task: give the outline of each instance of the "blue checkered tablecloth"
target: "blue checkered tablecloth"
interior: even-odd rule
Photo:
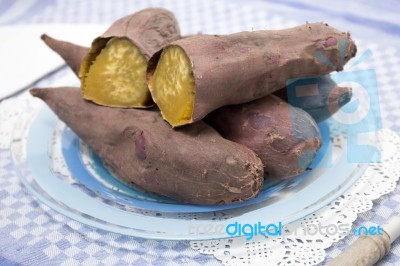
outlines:
[[[277,2],[259,1],[214,1],[210,0],[200,1],[191,0],[187,1],[160,0],[156,1],[122,0],[70,0],[0,0],[0,25],[52,23],[109,23],[122,16],[150,6],[164,7],[174,12],[179,20],[183,35],[199,32],[222,33],[244,30],[272,28],[278,28],[282,25],[294,25],[308,21],[327,21],[337,27],[347,29],[364,44],[373,43],[376,52],[374,56],[382,56],[381,60],[376,61],[376,67],[382,87],[381,94],[381,111],[385,126],[400,133],[400,91],[396,88],[399,84],[400,54],[396,48],[400,47],[400,23],[397,18],[400,10],[400,6],[397,0],[377,1],[329,1],[321,0],[315,3],[297,0],[285,0]],[[200,265],[222,265],[212,256],[204,255],[190,248],[189,241],[171,241],[149,240],[115,234],[85,226],[62,215],[35,200],[19,182],[9,151],[0,149],[0,265]],[[366,223],[381,224],[391,216],[400,214],[400,186],[394,192],[376,200],[372,210],[360,215],[354,225],[358,227]],[[400,241],[396,241],[393,245],[391,252],[378,265],[400,265]],[[341,252],[356,238],[349,236],[327,249],[327,261]],[[395,48],[386,50],[388,46]],[[69,71],[65,68],[59,71]]]

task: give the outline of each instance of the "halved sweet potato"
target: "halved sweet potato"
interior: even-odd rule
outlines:
[[[151,106],[152,102],[146,82],[146,74],[147,60],[157,51],[169,43],[180,38],[180,32],[178,23],[175,17],[170,11],[160,8],[148,8],[128,16],[115,21],[105,33],[94,40],[89,52],[83,59],[79,75],[81,79],[81,84],[82,94],[84,98],[105,106],[122,107],[132,107],[143,108]]]
[[[289,29],[242,32],[229,35],[198,35],[173,42],[157,53],[149,61],[147,71],[147,81],[153,99],[160,109],[165,120],[175,127],[199,121],[212,111],[225,105],[245,103],[265,96],[285,87],[287,80],[300,77],[325,75],[335,70],[339,71],[343,69],[343,65],[356,54],[356,47],[349,34],[337,30],[323,23],[310,23]]]

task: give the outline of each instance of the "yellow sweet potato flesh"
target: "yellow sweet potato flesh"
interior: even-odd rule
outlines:
[[[183,50],[178,46],[170,46],[163,50],[158,64],[149,86],[153,99],[159,107],[164,118],[166,120],[173,126],[180,126],[191,122],[195,95],[195,83],[193,74],[189,59]]]
[[[138,48],[125,38],[111,38],[100,52],[90,66],[89,70],[82,80],[82,91],[83,97],[96,103],[102,105],[114,107],[145,107],[149,98],[149,94],[146,82],[146,71],[147,61]]]

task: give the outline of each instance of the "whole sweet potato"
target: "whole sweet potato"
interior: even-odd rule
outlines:
[[[285,30],[272,30],[244,32],[227,35],[199,35],[175,41],[153,55],[148,64],[147,73],[148,85],[153,99],[160,109],[165,120],[175,127],[195,122],[199,120],[212,111],[224,105],[239,104],[260,98],[284,87],[288,79],[309,76],[317,76],[327,74],[335,70],[339,71],[343,69],[343,65],[356,54],[356,47],[349,34],[337,30],[323,23],[312,23]]]
[[[206,116],[205,121],[211,125],[224,137],[228,139],[244,145],[252,150],[259,156],[263,163],[266,177],[276,180],[280,180],[290,178],[298,175],[304,171],[311,163],[320,147],[322,142],[320,133],[316,123],[310,115],[301,109],[291,106],[279,98],[273,95],[270,95],[246,104],[227,106],[218,109]]]
[[[152,103],[146,82],[146,74],[147,60],[157,51],[169,43],[180,38],[180,32],[178,23],[175,17],[170,11],[160,8],[149,8],[115,21],[105,33],[93,41],[89,52],[83,59],[79,75],[81,79],[81,87],[83,97],[98,104],[117,107],[136,107],[140,108],[149,107]]]
[[[274,94],[292,105],[292,106],[300,108],[304,110],[314,118],[316,122],[320,122],[330,117],[338,111],[339,109],[350,101],[352,96],[352,88],[348,87],[343,87],[337,86],[336,82],[328,75],[317,77],[300,78],[288,85],[288,88],[284,88],[275,92]]]
[[[50,89],[32,89],[31,94],[44,100],[53,111],[85,142],[96,152],[99,156],[118,176],[122,181],[145,190],[192,204],[228,204],[234,202],[239,202],[256,197],[263,183],[263,167],[259,158],[249,149],[241,145],[222,138],[215,130],[203,122],[197,123],[175,131],[165,122],[157,111],[151,110],[112,108],[97,105],[82,98],[79,89],[69,88],[54,88]]]

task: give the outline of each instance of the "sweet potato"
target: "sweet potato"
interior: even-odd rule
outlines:
[[[246,104],[227,106],[218,109],[206,116],[205,121],[211,125],[224,137],[228,139],[244,145],[254,151],[262,160],[266,177],[276,180],[280,180],[290,178],[298,175],[304,171],[311,163],[321,145],[321,136],[318,128],[315,122],[309,114],[299,108],[293,107],[274,95],[270,95]]]
[[[352,89],[348,87],[340,87],[331,79],[329,75],[318,77],[306,78],[304,82],[300,79],[291,85],[291,87],[295,87],[298,82],[307,83],[311,87],[309,93],[310,96],[302,97],[297,97],[289,102],[292,106],[301,108],[310,114],[316,122],[320,122],[328,118],[338,111],[343,106],[351,100],[352,94]],[[89,50],[89,48],[80,46],[73,43],[55,39],[43,33],[42,37],[43,41],[52,49],[61,56],[74,72],[78,76],[80,65],[82,60]],[[285,87],[273,93],[275,95],[288,102],[287,88]]]
[[[89,52],[90,48],[88,47],[81,46],[71,42],[56,39],[46,34],[42,34],[41,38],[45,43],[49,47],[60,56],[79,78],[80,68],[83,60]],[[182,36],[181,38],[185,38],[190,37],[195,35]]]
[[[96,152],[99,156],[118,176],[122,181],[145,190],[192,204],[226,204],[243,201],[255,197],[258,193],[263,183],[263,167],[259,158],[249,149],[241,145],[222,138],[215,130],[203,122],[197,123],[178,130],[172,129],[162,118],[158,111],[152,110],[113,108],[97,105],[83,99],[78,89],[70,88],[54,88],[50,89],[32,89],[31,94],[44,100],[58,116],[63,121],[85,142]]]
[[[46,34],[41,34],[41,38],[45,43],[49,47],[60,56],[79,78],[79,73],[80,67],[84,57],[88,54],[90,48],[82,46],[69,42],[52,38]]]
[[[312,23],[285,30],[271,30],[235,33],[230,35],[198,35],[173,42],[160,51],[155,53],[149,61],[147,71],[147,81],[153,99],[160,109],[165,120],[175,127],[199,121],[206,115],[221,106],[248,102],[262,97],[284,87],[288,79],[309,76],[317,76],[327,74],[335,70],[339,71],[343,69],[343,65],[356,54],[356,47],[349,34],[337,30],[323,23]]]
[[[83,97],[98,104],[116,107],[135,107],[142,108],[149,107],[152,103],[146,82],[146,74],[147,60],[157,51],[167,44],[180,38],[180,32],[178,24],[173,14],[165,9],[157,8],[149,8],[120,19],[113,23],[107,31],[102,35],[94,40],[88,53],[83,60],[80,69],[81,87]]]
[[[340,87],[333,81],[329,75],[324,76],[300,79],[299,79],[290,84],[288,88],[284,88],[275,92],[274,94],[289,103],[294,107],[298,107],[304,110],[314,118],[316,122],[320,122],[328,118],[334,114],[343,106],[351,100],[352,94],[352,88],[348,87]],[[288,97],[288,92],[290,92],[290,97]]]

